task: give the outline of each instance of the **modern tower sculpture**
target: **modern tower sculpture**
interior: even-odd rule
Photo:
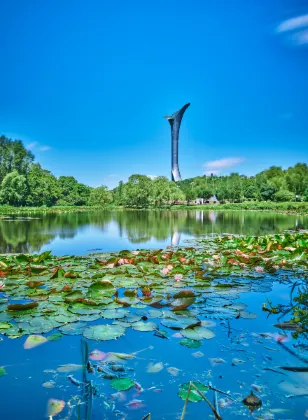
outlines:
[[[172,115],[164,117],[169,121],[171,128],[172,151],[171,160],[171,181],[180,181],[181,177],[179,169],[178,158],[178,148],[179,132],[182,119],[185,111],[190,105],[190,103],[188,103],[179,110]]]

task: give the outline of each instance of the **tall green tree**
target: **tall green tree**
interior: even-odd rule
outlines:
[[[0,197],[0,201],[2,204],[6,204],[14,206],[21,206],[25,204],[27,198],[28,192],[28,187],[25,175],[21,175],[15,170],[6,175],[3,180],[1,184]]]
[[[26,175],[28,171],[30,166],[34,159],[34,155],[30,151],[26,150],[23,144],[20,140],[12,140],[4,136],[0,136],[0,184],[5,176],[10,173],[16,170],[20,174]]]
[[[104,206],[111,203],[112,201],[112,192],[108,190],[106,186],[100,186],[100,187],[92,189],[91,194],[90,192],[89,203],[87,203],[91,206]]]
[[[32,206],[44,206],[42,205],[50,206],[55,205],[61,194],[61,189],[58,183],[57,178],[48,171],[41,168],[40,164],[32,164],[30,168],[29,172],[27,176],[27,180],[29,189],[29,194],[27,198],[27,205]]]

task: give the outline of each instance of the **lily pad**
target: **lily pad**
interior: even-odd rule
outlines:
[[[176,319],[172,318],[173,319],[169,319],[169,318],[161,320],[161,324],[166,327],[177,330],[194,327],[195,326],[200,325],[201,322],[197,319],[196,318],[179,316]]]
[[[106,340],[112,340],[117,338],[125,334],[126,329],[122,326],[118,325],[113,325],[105,324],[103,325],[97,325],[91,326],[85,329],[83,333],[84,337],[88,339],[95,340],[105,341]]]
[[[24,349],[31,349],[47,342],[48,342],[47,338],[44,337],[40,335],[30,335],[26,340],[24,344]]]
[[[2,367],[0,367],[0,377],[6,375],[6,372],[4,368]]]
[[[66,403],[64,401],[60,400],[53,399],[49,399],[47,407],[47,415],[50,417],[54,416],[60,413],[64,408]]]
[[[110,383],[111,387],[116,390],[119,391],[124,391],[128,390],[134,386],[134,382],[129,378],[121,378],[119,379],[113,379]]]
[[[189,338],[194,340],[211,339],[215,337],[215,333],[211,330],[203,327],[197,327],[199,326],[196,327],[182,330],[181,333],[184,337]]]
[[[190,381],[186,383],[180,385],[178,395],[179,395],[181,399],[186,400],[188,393],[188,392],[190,385]],[[188,401],[193,402],[198,402],[202,400],[202,398],[193,387],[189,393]],[[209,388],[205,385],[199,382],[192,382],[197,389],[202,393],[207,392]]]
[[[140,321],[133,323],[132,326],[133,329],[139,331],[147,332],[152,331],[156,329],[157,329],[157,324],[153,322],[147,322]]]
[[[187,338],[188,339],[182,339],[180,342],[181,345],[185,347],[192,348],[197,348],[201,346],[202,344],[201,342],[196,340]]]

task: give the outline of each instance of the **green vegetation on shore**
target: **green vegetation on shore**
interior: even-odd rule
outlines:
[[[165,177],[152,177],[136,174],[131,175],[126,183],[122,182],[113,190],[109,190],[104,186],[93,188],[80,183],[73,176],[61,176],[57,178],[50,172],[42,168],[39,163],[34,163],[34,155],[24,147],[21,141],[9,139],[3,136],[0,139],[0,205],[19,207],[48,207],[57,206],[63,212],[66,206],[123,206],[127,208],[159,208],[175,204],[186,205],[193,204],[197,198],[207,201],[214,195],[226,209],[251,209],[289,211],[307,213],[304,202],[308,203],[308,166],[304,163],[299,163],[285,170],[274,166],[256,175],[250,177],[233,173],[227,176],[219,176],[214,174],[187,179],[176,183],[170,181]],[[0,213],[7,212],[5,207]]]

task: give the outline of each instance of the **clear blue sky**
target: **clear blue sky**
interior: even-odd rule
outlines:
[[[37,161],[56,175],[73,175],[80,181],[93,186],[106,184],[112,187],[133,173],[170,176],[170,125],[162,117],[175,111],[187,102],[192,104],[184,116],[180,136],[180,167],[183,178],[199,175],[209,169],[227,173],[234,171],[251,175],[274,164],[287,167],[299,161],[308,162],[308,42],[307,1],[293,0],[157,0],[153,1],[57,0],[0,0],[1,23],[0,28],[1,63],[0,68],[0,133],[22,139],[35,154]],[[204,163],[230,158],[234,159],[208,165]]]

